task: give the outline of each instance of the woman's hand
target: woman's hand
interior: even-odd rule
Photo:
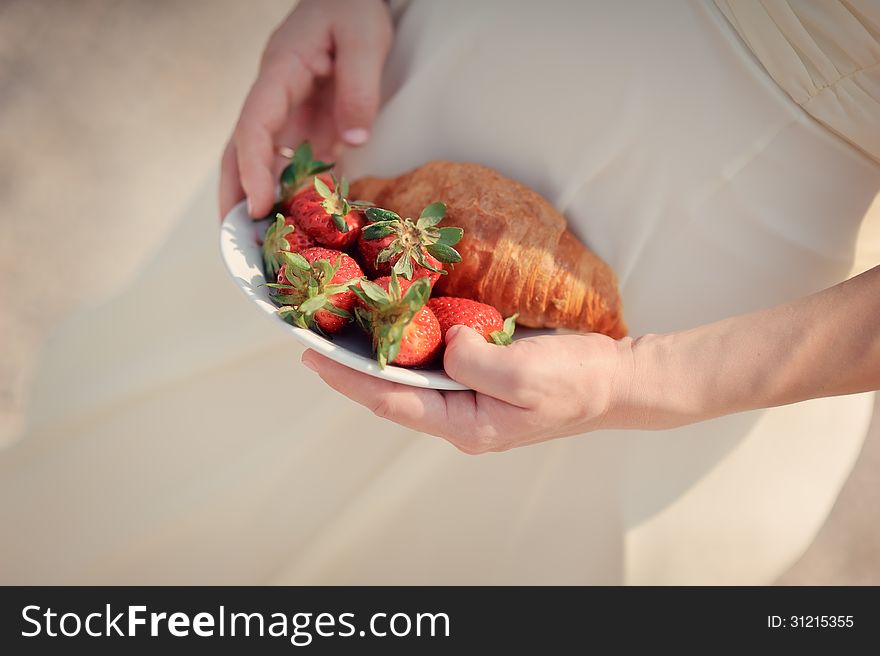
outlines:
[[[617,341],[599,334],[546,336],[525,338],[505,347],[490,344],[474,330],[456,325],[448,331],[444,367],[449,377],[476,390],[444,392],[401,385],[356,372],[308,349],[303,355],[303,362],[318,373],[327,384],[380,416],[411,428],[445,438],[462,451],[471,454],[505,450],[563,436],[571,435],[621,423],[621,412],[633,380],[632,342],[628,339]]]
[[[378,107],[381,73],[392,39],[392,22],[386,3],[381,0],[302,0],[271,37],[262,58],[259,74],[250,91],[231,139],[222,158],[220,188],[221,218],[246,195],[251,216],[262,217],[272,209],[277,175],[284,162],[278,157],[277,147],[296,144],[308,138],[317,157],[332,159],[341,142],[356,147],[366,142]]]
[[[442,392],[403,386],[358,373],[308,350],[302,359],[332,387],[385,418],[420,431],[442,436],[467,453],[498,451],[601,428],[664,429],[741,411],[777,406],[819,397],[880,390],[880,266],[809,297],[750,314],[736,316],[689,330],[616,341],[598,334],[546,336],[519,340],[506,348],[489,344],[473,330],[457,326],[449,330],[444,364],[447,374],[476,391]]]

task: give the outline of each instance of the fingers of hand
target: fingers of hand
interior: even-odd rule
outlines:
[[[451,378],[479,392],[516,406],[531,408],[536,402],[534,379],[537,375],[535,364],[528,356],[528,347],[518,341],[508,347],[488,343],[478,332],[463,326],[455,326],[447,332],[444,368]]]
[[[275,137],[286,125],[293,109],[302,103],[312,91],[313,75],[297,56],[291,55],[277,64],[265,67],[254,84],[244,104],[234,135],[241,184],[247,196],[250,214],[255,217],[263,216],[269,212],[275,200],[275,180],[273,176]]]
[[[380,18],[366,26],[352,21],[344,21],[334,26],[334,38],[337,48],[334,73],[336,82],[334,115],[341,139],[349,145],[360,146],[367,141],[379,104],[382,71],[391,41],[390,21]]]
[[[234,142],[230,140],[225,149],[221,161],[219,193],[219,207],[221,220],[225,217],[235,204],[244,198],[244,192],[240,182],[236,149]]]
[[[505,450],[519,444],[524,428],[532,430],[535,413],[487,396],[467,391],[442,392],[397,384],[358,372],[333,361],[311,350],[307,350],[302,357],[303,363],[314,370],[332,388],[367,408],[378,416],[418,431],[442,437],[464,453],[473,454]]]
[[[438,391],[401,385],[356,371],[329,359],[310,349],[302,355],[302,362],[313,369],[332,388],[372,411],[376,415],[416,430],[436,435],[446,424],[446,404],[443,395]]]
[[[521,408],[485,394],[468,392],[446,393],[447,409],[447,423],[441,435],[460,450],[472,455],[490,452],[498,452],[523,444],[523,440],[532,429],[535,422],[536,415],[533,411]]]
[[[362,145],[366,140],[378,107],[381,73],[391,40],[391,22],[384,3],[355,3],[350,7],[332,7],[316,2],[302,2],[272,38],[264,54],[259,75],[244,104],[233,138],[237,167],[225,164],[221,195],[221,207],[225,208],[241,196],[236,181],[247,198],[250,216],[261,217],[271,211],[275,198],[275,146],[280,134],[315,90],[315,80],[334,72],[334,87],[324,94],[333,98],[333,110],[318,128],[321,135],[300,134],[299,138],[332,134],[333,138],[320,138],[319,149],[334,151],[336,136],[352,145]]]

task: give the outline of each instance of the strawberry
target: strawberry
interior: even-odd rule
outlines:
[[[439,323],[444,342],[448,330],[454,325],[462,325],[470,327],[478,332],[487,340],[499,345],[509,345],[515,328],[516,314],[505,320],[497,309],[492,306],[471,299],[445,296],[430,298],[427,304],[428,308],[434,313]]]
[[[429,281],[424,277],[411,282],[399,279],[394,272],[391,277],[380,278],[374,282],[363,280],[357,285],[352,285],[351,289],[359,299],[354,311],[356,320],[372,337],[374,350],[380,367],[384,368],[389,363],[409,367],[420,367],[432,364],[443,346],[439,323],[434,315],[425,305],[431,290]]]
[[[366,271],[373,277],[389,276],[392,271],[392,266],[400,260],[400,255],[393,256],[388,261],[377,264],[379,254],[391,245],[395,238],[394,234],[378,239],[365,239],[362,230],[358,242],[358,248],[361,255],[361,260]],[[424,267],[417,263],[413,264],[412,279],[427,277],[432,286],[439,280],[443,264],[423,249],[422,254],[429,268]]]
[[[295,194],[289,203],[289,210],[296,222],[308,236],[320,245],[341,250],[349,248],[357,239],[364,221],[361,215],[356,208],[364,206],[362,202],[350,203],[345,197],[348,190],[348,184],[344,177],[338,184],[334,176],[323,175],[314,177],[313,186],[305,188]]]
[[[359,247],[367,269],[374,269],[376,274],[387,275],[393,272],[409,280],[426,276],[430,277],[432,286],[441,274],[447,273],[441,268],[443,264],[461,262],[461,255],[452,247],[461,240],[463,233],[461,228],[450,227],[436,228],[445,215],[445,205],[441,202],[435,202],[424,208],[416,222],[409,218],[403,218],[391,211],[374,207],[368,208],[365,213],[370,224],[362,228]]]
[[[279,316],[299,327],[313,329],[320,333],[332,334],[340,331],[351,319],[351,311],[357,296],[348,287],[364,275],[355,259],[342,252],[314,246],[299,253],[281,251],[283,264],[279,270],[276,283],[267,285],[279,291],[272,299],[283,305],[279,310]]]
[[[307,180],[319,174],[330,170],[335,164],[312,159],[312,150],[310,145],[307,141],[300,144],[294,152],[290,163],[283,170],[280,176],[280,195],[279,206],[285,210],[289,207],[294,196]]]
[[[265,234],[262,245],[262,252],[266,273],[266,277],[270,279],[276,277],[281,266],[280,255],[281,251],[299,252],[317,245],[302,230],[298,230],[293,218],[284,216],[278,213],[274,223],[270,224]]]
[[[301,252],[318,246],[302,229],[295,229],[294,231],[286,235],[285,238],[289,245],[290,252]],[[297,227],[295,222],[291,217],[287,217],[285,221],[287,225],[291,225],[295,228]]]

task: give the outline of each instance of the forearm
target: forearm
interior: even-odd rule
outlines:
[[[813,398],[880,389],[880,266],[815,295],[762,311],[731,318],[683,332],[646,336],[633,343],[633,379],[624,401],[628,425],[650,428],[675,426],[735,412],[787,404]]]

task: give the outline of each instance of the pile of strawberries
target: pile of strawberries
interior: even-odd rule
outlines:
[[[446,333],[452,325],[466,325],[480,332],[486,339],[502,346],[511,342],[516,316],[504,319],[494,307],[471,299],[443,296],[431,297],[434,285],[445,272],[443,266],[462,261],[454,246],[462,239],[462,228],[438,226],[445,214],[445,205],[438,201],[425,207],[417,219],[407,218],[364,201],[348,199],[348,183],[330,173],[334,164],[313,160],[309,143],[300,144],[281,176],[281,195],[274,220],[265,233],[262,249],[266,275],[281,317],[292,324],[330,336],[354,322],[371,338],[373,350],[381,368],[391,363],[408,367],[426,367],[436,363],[442,352]]]

